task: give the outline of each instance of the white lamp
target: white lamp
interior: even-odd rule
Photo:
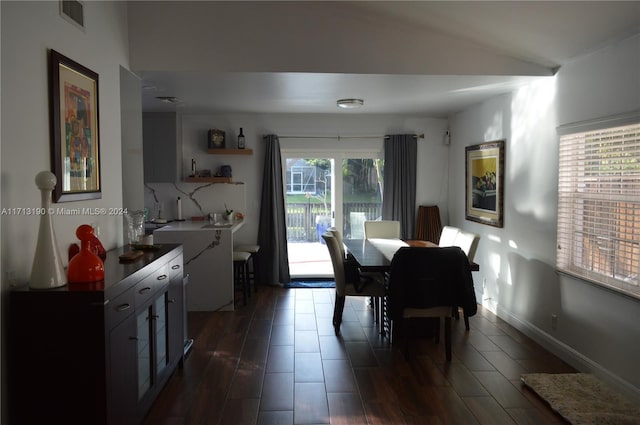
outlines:
[[[51,192],[55,187],[57,179],[55,175],[49,171],[42,171],[36,175],[35,182],[38,188],[41,192],[41,205],[40,224],[36,249],[33,261],[31,274],[28,287],[36,289],[50,289],[66,285],[66,276],[61,257],[59,253],[51,216],[52,211],[51,204]]]

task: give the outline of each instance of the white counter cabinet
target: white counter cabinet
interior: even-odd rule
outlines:
[[[222,310],[227,311],[234,310],[233,253],[233,234],[244,225],[243,221],[236,221],[231,224],[211,224],[207,221],[184,221],[180,222],[172,222],[153,232],[155,244],[178,243],[183,245],[184,268],[189,277],[186,294],[188,311],[213,311]]]

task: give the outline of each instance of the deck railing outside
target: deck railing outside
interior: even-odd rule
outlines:
[[[329,211],[325,210],[321,204],[307,203],[286,203],[286,216],[287,236],[288,242],[315,242],[319,241],[319,237],[330,225],[331,219]],[[355,202],[344,204],[343,212],[344,216],[344,226],[343,233],[344,237],[349,238],[351,234],[351,221],[352,213],[360,213],[359,216],[367,220],[373,220],[378,219],[381,215],[381,203],[374,203]]]

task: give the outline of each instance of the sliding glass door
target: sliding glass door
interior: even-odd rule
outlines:
[[[343,224],[337,228],[342,228],[343,239],[364,239],[364,220],[377,220],[381,216],[382,194],[382,176],[383,160],[371,158],[343,158],[342,163],[342,195],[341,199],[342,205],[341,215]]]
[[[334,226],[342,231],[343,237],[356,239],[363,238],[363,221],[378,218],[381,213],[382,171],[383,163],[378,152],[338,153],[290,152],[283,150],[286,217],[290,273],[293,278],[314,278],[329,277],[333,275],[333,270],[327,249],[321,236],[328,227]]]

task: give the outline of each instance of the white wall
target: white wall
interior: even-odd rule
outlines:
[[[226,202],[231,208],[244,212],[247,221],[235,236],[241,243],[255,243],[257,238],[264,154],[262,137],[267,134],[276,134],[282,136],[318,136],[379,135],[405,133],[425,134],[425,138],[418,141],[418,192],[416,197],[418,205],[438,205],[444,218],[447,214],[447,160],[449,147],[443,144],[443,136],[447,126],[447,120],[406,116],[346,114],[324,115],[286,114],[254,114],[182,115],[182,138],[178,143],[182,144],[183,161],[181,174],[184,178],[190,173],[191,159],[196,159],[198,169],[208,168],[215,172],[220,165],[227,164],[232,166],[233,180],[245,183],[242,188],[224,184],[215,185],[207,189],[206,195],[197,195],[216,211],[220,211]],[[280,143],[283,149],[306,149],[325,151],[347,150],[353,152],[364,147],[382,150],[382,137],[353,140],[300,140],[281,138]],[[208,155],[206,151],[207,129],[214,128],[225,130],[228,142],[233,143],[241,126],[246,138],[246,147],[254,151],[252,156],[224,156]],[[173,184],[150,184],[160,199],[172,208],[179,193]],[[182,195],[185,216],[198,213]],[[199,184],[177,182],[180,190],[193,191]],[[145,194],[145,206],[152,210],[154,199],[148,188]]]
[[[126,6],[118,2],[85,2],[86,32],[82,31],[59,16],[58,2],[2,2],[2,184],[2,207],[9,208],[40,206],[40,194],[34,183],[34,177],[40,170],[51,170],[50,153],[48,69],[47,49],[54,49],[99,74],[99,119],[102,198],[98,200],[56,204],[61,207],[122,207],[122,196],[120,90],[120,65],[128,66]],[[21,215],[15,216],[3,215],[2,261],[4,269],[12,271],[19,282],[26,282],[30,272],[39,222],[37,217]],[[52,217],[61,253],[66,253],[69,244],[76,242],[75,230],[79,224],[97,223],[101,230],[100,238],[107,249],[121,243],[122,218],[118,216],[67,216],[60,215]]]
[[[597,373],[636,395],[640,394],[640,329],[640,301],[555,272],[558,150],[557,126],[637,110],[640,106],[640,35],[573,61],[564,66],[555,77],[544,79],[505,96],[498,97],[451,117],[452,142],[449,160],[450,164],[449,210],[451,224],[481,234],[476,260],[482,268],[474,276],[478,300],[518,328],[542,342],[581,370]],[[506,138],[505,209],[504,228],[495,228],[464,220],[465,146]],[[551,326],[551,313],[559,317],[556,331]]]
[[[144,169],[141,165],[143,164],[142,109],[141,91],[139,78],[124,67],[120,67],[121,125],[122,138],[121,142],[122,168],[122,189],[123,207],[129,210],[142,210],[144,206]]]
[[[40,207],[40,194],[34,183],[35,176],[39,171],[51,169],[50,154],[48,65],[47,49],[54,49],[99,74],[100,156],[102,163],[102,200],[57,204],[66,207],[122,207],[120,103],[119,66],[128,67],[128,34],[126,4],[118,2],[84,2],[86,31],[82,31],[59,16],[59,5],[57,1],[37,2],[13,2],[1,1],[1,73],[2,77],[1,136],[1,208]],[[39,225],[39,217],[22,215],[13,216],[2,214],[2,299],[6,301],[6,293],[11,283],[26,283],[30,274]],[[102,228],[100,238],[107,249],[122,243],[122,230],[121,217],[111,216],[84,217],[80,216],[53,216],[53,222],[60,250],[65,261],[68,246],[76,241],[75,230],[79,224],[96,223]]]

